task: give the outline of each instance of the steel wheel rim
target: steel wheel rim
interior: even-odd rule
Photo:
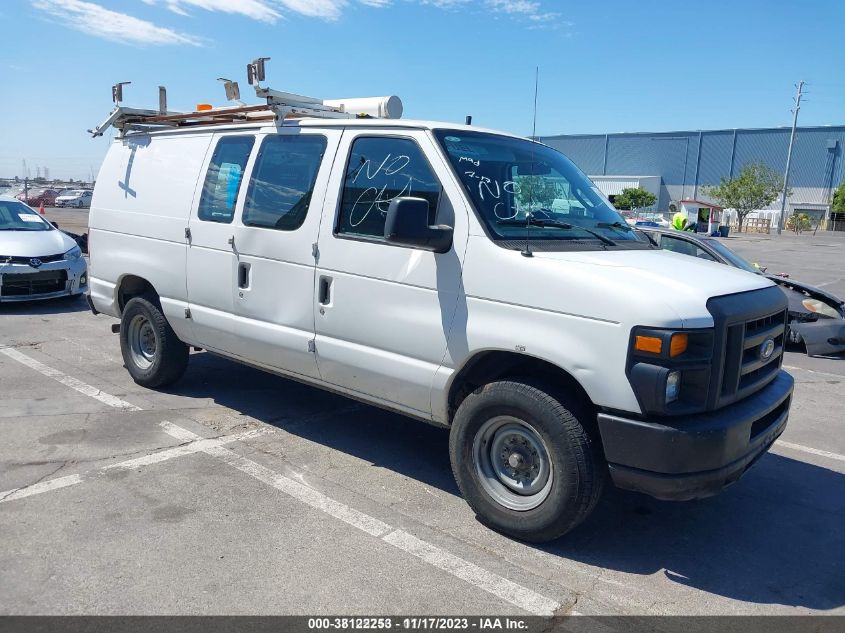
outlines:
[[[133,363],[138,367],[142,369],[147,369],[154,363],[158,344],[158,340],[153,326],[149,319],[142,315],[135,315],[129,323],[127,334],[127,340],[130,353]]]
[[[511,510],[524,511],[536,508],[548,498],[553,483],[553,470],[549,452],[542,437],[529,423],[511,416],[498,416],[486,421],[474,436],[472,458],[476,474],[482,487],[497,503]]]

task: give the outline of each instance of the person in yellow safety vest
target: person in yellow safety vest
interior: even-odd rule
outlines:
[[[672,221],[672,225],[674,229],[681,231],[685,230],[687,226],[687,220],[686,215],[681,211],[679,211],[674,214]]]

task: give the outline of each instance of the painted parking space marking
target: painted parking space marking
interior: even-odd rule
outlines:
[[[482,568],[447,551],[344,504],[306,485],[287,477],[221,446],[217,446],[204,451],[260,481],[318,510],[336,518],[447,573],[514,605],[523,610],[534,615],[552,615],[561,605],[557,602],[512,581]],[[166,431],[174,437],[200,437],[172,424]]]
[[[82,482],[82,476],[75,474],[40,482],[26,487],[0,492],[0,503],[12,501],[43,493],[68,487]]]
[[[843,455],[831,452],[813,448],[781,440],[777,440],[774,444],[794,450],[819,456],[838,461],[842,461],[845,462],[845,455]]]
[[[27,366],[43,375],[53,379],[60,383],[113,408],[129,411],[141,411],[141,408],[110,394],[50,367],[13,348],[5,347],[0,349],[0,353]]]
[[[490,593],[530,613],[538,615],[552,615],[562,605],[503,577],[488,571],[475,565],[423,540],[417,538],[401,529],[397,529],[382,537],[383,541],[419,558],[427,563]]]
[[[840,380],[845,379],[845,375],[804,368],[803,367],[783,365],[783,369],[794,370],[798,370],[813,374],[840,379]]]
[[[226,448],[219,447],[210,449],[206,452],[233,467],[307,505],[336,518],[360,530],[377,537],[391,530],[390,526],[368,515],[330,498],[311,487],[289,478],[246,458],[241,456]]]
[[[48,492],[61,489],[94,479],[114,470],[132,470],[187,455],[205,452],[228,443],[252,438],[267,432],[261,428],[216,438],[206,439],[199,436],[185,444],[156,452],[144,456],[106,465],[83,474],[75,474],[56,478],[36,483],[32,485],[0,492],[0,503],[5,503]]]

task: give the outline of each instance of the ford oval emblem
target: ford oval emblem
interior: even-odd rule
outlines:
[[[30,266],[34,268],[38,268],[42,265],[42,261],[38,258],[31,258],[29,261]]]
[[[775,343],[773,338],[769,337],[760,345],[759,349],[759,353],[761,360],[768,361],[772,356],[774,352],[775,348]]]

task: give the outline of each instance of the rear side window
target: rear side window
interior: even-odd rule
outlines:
[[[306,218],[316,178],[327,144],[325,136],[310,135],[278,135],[268,136],[261,145],[247,194],[243,215],[243,225],[291,231],[300,227]]]
[[[231,223],[245,167],[254,143],[254,136],[234,136],[220,138],[213,154],[206,176],[201,197],[198,214],[200,220],[224,223]]]
[[[362,137],[355,140],[352,146],[345,179],[338,222],[337,232],[344,235],[383,238],[386,215],[391,200],[398,197],[423,197],[429,202],[429,223],[434,223],[441,190],[440,184],[416,142],[409,139],[385,137]]]

